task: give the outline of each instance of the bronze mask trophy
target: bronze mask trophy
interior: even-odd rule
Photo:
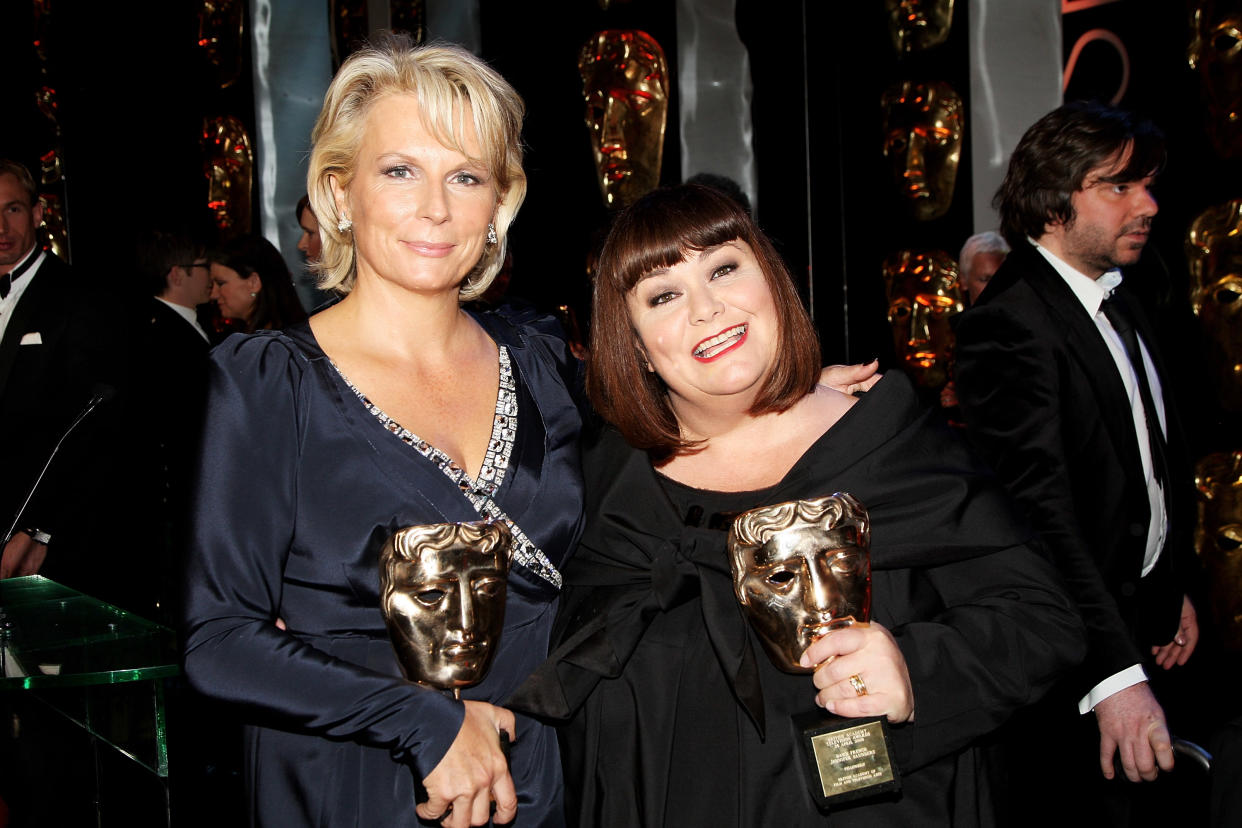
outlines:
[[[1242,412],[1242,302],[1237,301],[1242,297],[1242,200],[1236,199],[1204,209],[1192,222],[1187,235],[1185,247],[1191,280],[1191,297],[1192,308],[1204,331],[1207,346],[1207,362],[1213,376],[1220,404],[1229,412]]]
[[[1198,512],[1194,541],[1199,560],[1206,571],[1209,596],[1218,633],[1226,650],[1232,653],[1242,652],[1242,451],[1211,453],[1197,462],[1195,470]]]
[[[849,494],[838,494],[756,508],[739,515],[732,525],[728,542],[735,594],[774,665],[787,673],[810,674],[815,669],[799,666],[800,655],[817,639],[833,630],[869,622],[871,591],[868,516],[863,506]],[[820,808],[900,789],[900,779],[892,757],[886,720],[882,717],[843,718],[819,710],[791,717],[802,743],[810,790]]]
[[[885,0],[885,9],[890,37],[898,56],[926,50],[944,43],[948,38],[951,30],[954,0]]]
[[[595,33],[580,49],[579,68],[586,107],[585,119],[590,135],[600,190],[605,205],[609,210],[628,205],[659,185],[668,103],[668,73],[663,49],[651,36],[639,30],[606,30]]]
[[[408,680],[460,696],[460,690],[478,683],[485,675],[499,643],[503,627],[507,578],[512,538],[509,528],[502,522],[482,521],[470,523],[447,523],[409,526],[399,530],[385,543],[379,557],[381,610],[402,670]]]
[[[952,206],[965,129],[963,100],[948,83],[936,81],[928,82],[904,81],[889,86],[881,97],[883,153],[888,162],[897,192],[916,221],[929,221],[945,216]]]
[[[936,250],[903,250],[890,255],[883,264],[882,271],[889,303],[888,321],[892,330],[895,354],[905,372],[920,389],[941,389],[949,381],[956,339],[951,324],[952,318],[964,311],[965,305],[959,281],[959,267],[949,254]]]

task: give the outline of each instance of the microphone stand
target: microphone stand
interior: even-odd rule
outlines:
[[[62,434],[42,468],[38,476],[22,504],[15,514],[13,521],[5,535],[3,544],[7,545],[15,533],[22,516],[29,504],[65,440],[87,416],[91,414],[98,405],[112,398],[116,391],[108,386],[97,391],[92,397],[86,406]]]

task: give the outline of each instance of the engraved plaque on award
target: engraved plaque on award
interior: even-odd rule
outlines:
[[[869,550],[869,519],[863,506],[849,494],[838,494],[756,508],[736,517],[728,537],[735,594],[774,665],[785,672],[807,674],[815,669],[799,666],[800,655],[817,639],[835,629],[869,622],[871,590]],[[882,717],[845,718],[816,710],[791,717],[803,751],[810,792],[821,807],[900,790],[900,777],[892,756],[886,720]]]

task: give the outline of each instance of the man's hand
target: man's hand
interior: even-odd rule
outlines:
[[[865,364],[827,366],[822,369],[819,384],[848,395],[852,395],[870,390],[883,376],[878,373],[878,359]]]
[[[1100,764],[1104,777],[1111,780],[1115,775],[1113,757],[1118,750],[1126,777],[1132,782],[1151,781],[1157,777],[1158,770],[1171,771],[1174,765],[1174,756],[1164,714],[1146,682],[1141,682],[1111,695],[1096,706],[1095,711],[1100,732]]]
[[[1152,647],[1152,653],[1158,665],[1167,670],[1176,665],[1181,666],[1185,664],[1195,649],[1199,636],[1196,611],[1188,596],[1184,596],[1178,631],[1173,641],[1165,645]]]
[[[47,545],[34,540],[29,534],[20,531],[15,533],[6,545],[0,558],[0,579],[23,576],[34,575],[38,573],[47,555]]]

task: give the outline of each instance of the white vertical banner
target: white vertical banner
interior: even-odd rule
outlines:
[[[280,249],[292,273],[305,306],[315,302],[312,283],[305,276],[305,261],[296,246],[301,234],[293,214],[298,200],[305,193],[310,134],[332,76],[328,2],[307,3],[300,0],[252,0],[250,26],[252,47],[256,134],[254,142],[259,203],[258,231]]]
[[[680,104],[679,111],[681,166],[683,180],[699,173],[711,173],[727,177],[738,183],[755,208],[757,194],[751,110],[752,85],[748,53],[736,30],[735,0],[677,0],[676,11],[677,45],[677,82]]]
[[[1062,103],[1062,47],[1061,8],[1057,2],[1032,2],[1028,0],[969,0],[970,102],[969,122],[973,189],[972,200],[975,232],[998,228],[999,217],[990,204],[1004,177],[1010,155],[1024,132],[1038,119]]]

